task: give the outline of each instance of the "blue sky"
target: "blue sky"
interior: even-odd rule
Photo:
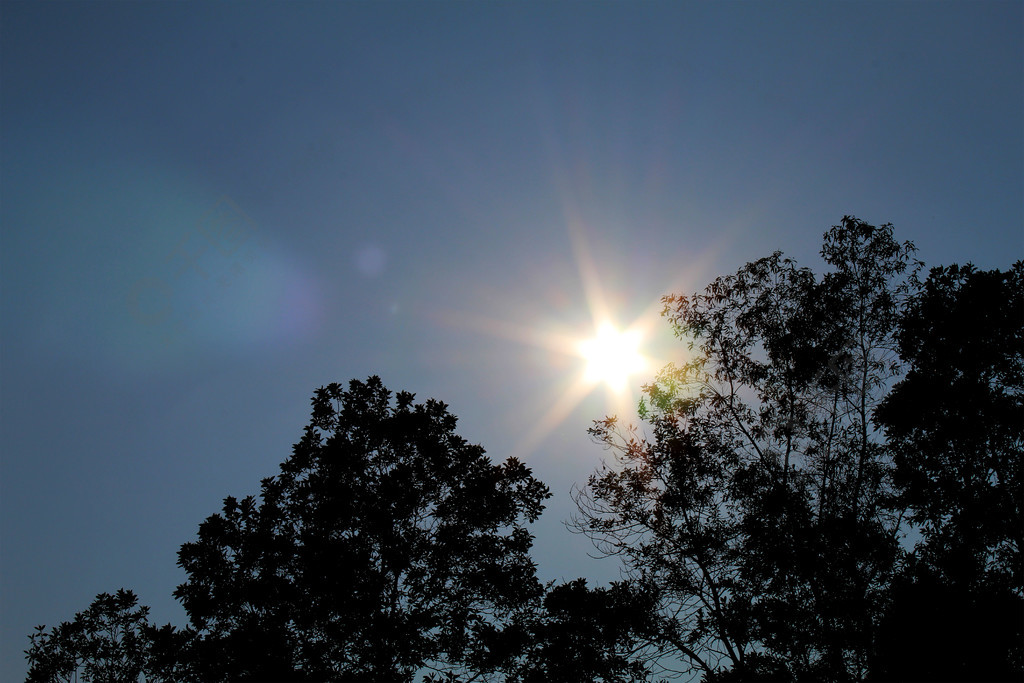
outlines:
[[[170,591],[183,580],[174,554],[225,496],[251,494],[288,454],[307,420],[310,395],[318,385],[379,374],[388,386],[449,402],[464,435],[498,459],[520,455],[555,494],[535,531],[542,578],[614,578],[615,566],[587,558],[588,542],[562,528],[573,509],[569,494],[606,456],[584,430],[622,401],[603,389],[578,390],[583,360],[552,348],[552,340],[592,335],[595,301],[620,325],[643,322],[649,356],[677,360],[685,350],[656,318],[661,295],[702,288],[709,279],[777,249],[815,266],[822,233],[848,213],[873,223],[892,222],[929,265],[969,262],[1002,269],[1024,255],[1024,7],[1020,2],[849,3],[26,3],[0,4],[0,278],[0,512],[0,679],[24,676],[23,650],[33,625],[69,619],[99,592],[132,587],[160,622],[185,620]]]

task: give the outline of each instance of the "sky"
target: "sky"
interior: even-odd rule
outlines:
[[[585,434],[590,422],[612,412],[629,420],[641,385],[664,363],[686,357],[660,314],[660,296],[700,290],[712,279],[777,249],[816,268],[822,233],[847,215],[895,226],[897,239],[914,241],[927,265],[973,262],[981,268],[1005,268],[1024,255],[1024,7],[1020,2],[660,3],[559,2],[415,3],[34,3],[6,0],[0,11],[0,680],[23,679],[29,632],[70,618],[101,592],[132,588],[158,623],[186,623],[172,590],[185,580],[175,554],[227,495],[251,495],[290,453],[309,417],[309,398],[318,386],[378,374],[389,388],[444,400],[459,419],[459,432],[498,460],[519,456],[553,491],[546,512],[534,527],[540,578],[605,582],[618,576],[614,561],[588,558],[589,542],[564,528],[574,509],[570,493],[609,455]],[[621,393],[589,380],[575,345],[606,321],[639,334],[648,363]]]

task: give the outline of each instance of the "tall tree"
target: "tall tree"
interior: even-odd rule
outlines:
[[[884,504],[888,490],[885,446],[870,418],[898,367],[894,334],[900,300],[908,293],[913,246],[895,241],[891,225],[875,227],[849,216],[827,233],[821,255],[832,270],[821,277],[776,253],[713,281],[703,293],[665,298],[665,313],[691,352],[688,362],[666,368],[646,391],[640,410],[650,433],[620,427],[613,417],[596,423],[591,434],[616,453],[620,465],[600,469],[578,493],[578,529],[589,535],[603,552],[622,556],[634,578],[659,588],[661,624],[657,642],[672,651],[685,670],[700,672],[706,680],[765,678],[809,680],[860,679],[866,675],[877,614],[898,553],[898,520]]]
[[[906,308],[900,323],[899,347],[910,368],[875,414],[892,444],[896,506],[906,509],[920,539],[893,589],[875,664],[877,676],[907,680],[1024,679],[1024,459],[1024,262],[1019,261],[1008,271],[980,271],[970,265],[935,268]],[[912,662],[903,655],[906,646],[922,655]]]
[[[260,498],[225,499],[222,513],[211,516],[200,527],[198,540],[182,546],[178,561],[189,577],[176,591],[199,635],[195,655],[202,680],[411,680],[419,671],[456,672],[468,679],[505,667],[503,639],[514,636],[516,616],[544,593],[529,553],[533,538],[524,526],[539,516],[549,490],[514,458],[497,465],[455,433],[456,420],[438,400],[417,404],[410,392],[390,393],[376,376],[364,382],[352,381],[347,391],[335,383],[316,391],[311,422],[277,476],[263,480]]]
[[[909,362],[909,371],[883,402],[877,416],[894,448],[894,476],[900,502],[908,508],[923,537],[922,549],[953,581],[968,582],[989,578],[1024,592],[1024,566],[1020,563],[1024,537],[1024,470],[1021,458],[1024,444],[1024,262],[1019,261],[1008,271],[979,271],[970,265],[933,269],[919,294],[912,300],[900,325],[900,354]]]

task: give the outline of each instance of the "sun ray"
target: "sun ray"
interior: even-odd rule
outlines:
[[[519,459],[523,460],[572,413],[583,400],[593,390],[593,384],[577,380],[570,383],[567,389],[563,392],[559,396],[538,421],[532,425],[523,437],[519,439],[513,448],[512,454]]]
[[[474,330],[496,337],[565,354],[570,354],[579,340],[575,337],[565,334],[517,325],[506,321],[480,316],[450,311],[439,311],[436,316],[440,321],[451,326]]]
[[[570,200],[563,200],[564,221],[592,329],[589,334],[579,332],[567,333],[480,316],[448,311],[435,314],[444,323],[545,350],[559,356],[580,359],[576,374],[555,397],[512,448],[519,458],[530,454],[594,391],[603,386],[607,415],[614,415],[626,420],[634,420],[642,386],[654,380],[656,372],[670,362],[640,349],[650,345],[655,336],[655,329],[665,323],[661,315],[664,305],[661,296],[651,302],[625,327],[619,328],[587,238],[587,225]],[[674,279],[663,292],[681,292],[715,260],[716,244],[695,253],[686,265],[686,276]]]
[[[584,235],[584,228],[582,220],[573,212],[567,208],[567,219],[566,223],[574,256],[582,285],[587,306],[592,318],[595,328],[602,320],[608,320],[611,316],[603,290],[599,276]]]

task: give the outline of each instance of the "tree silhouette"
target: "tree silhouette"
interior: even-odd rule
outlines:
[[[922,551],[954,582],[969,583],[985,577],[1024,592],[1024,569],[1019,560],[1024,541],[1024,476],[1020,458],[1024,445],[1024,264],[1018,261],[1009,272],[979,271],[970,266],[934,269],[902,320],[899,340],[901,354],[909,363],[908,375],[896,385],[879,410],[878,421],[885,429],[893,448],[894,476],[900,502],[908,507],[923,536]]]
[[[114,594],[100,593],[86,610],[77,613],[72,621],[62,623],[47,631],[40,625],[30,637],[30,648],[26,652],[30,665],[27,680],[31,683],[45,683],[82,681],[86,683],[118,683],[138,681],[141,675],[148,683],[180,681],[189,674],[182,666],[179,653],[187,646],[190,635],[168,626],[157,629],[148,623],[148,607],[138,605],[138,598],[133,592],[121,589]]]
[[[175,592],[190,617],[190,629],[153,628],[131,591],[102,596],[73,622],[31,635],[29,681],[60,681],[81,673],[82,681],[210,681],[401,680],[608,681],[647,680],[649,671],[638,634],[652,632],[650,594],[626,582],[588,590],[583,579],[560,585],[540,585],[529,552],[533,539],[524,526],[539,516],[550,492],[515,458],[496,465],[455,433],[456,420],[439,401],[416,404],[410,393],[391,394],[375,376],[364,382],[352,381],[347,391],[335,383],[315,391],[311,423],[276,477],[263,479],[260,497],[226,498],[221,511],[202,522],[197,539],[180,547],[179,563],[189,577]]]
[[[581,578],[570,582],[549,587],[542,604],[535,609],[518,652],[512,653],[518,662],[509,668],[506,681],[583,683],[595,681],[650,681],[652,663],[659,653],[646,645],[658,628],[654,618],[654,594],[645,587],[627,582],[614,582],[606,588],[589,589]]]
[[[648,681],[656,674],[698,674],[705,682],[750,680],[1019,680],[1024,678],[1024,465],[1024,261],[1003,272],[956,266],[935,269],[921,282],[912,244],[896,242],[891,225],[873,226],[848,216],[826,233],[821,253],[830,270],[821,276],[776,253],[714,280],[702,294],[666,297],[664,314],[690,349],[685,363],[667,366],[645,390],[639,409],[645,431],[604,418],[589,432],[617,456],[574,491],[579,513],[573,524],[603,552],[624,559],[624,581],[590,589],[583,578],[557,585],[538,582],[527,525],[537,519],[550,492],[515,458],[496,464],[455,432],[456,420],[443,403],[389,391],[377,377],[319,388],[312,399],[312,419],[277,475],[263,479],[259,497],[227,498],[178,554],[188,579],[174,591],[192,622],[190,628],[154,627],[133,593],[102,594],[72,620],[30,635],[29,681],[429,681]]]
[[[701,673],[706,680],[796,679],[834,680],[863,678],[867,672],[875,622],[898,551],[898,519],[884,504],[888,492],[885,444],[871,423],[872,412],[897,368],[894,333],[899,301],[909,290],[908,272],[914,247],[894,241],[890,225],[875,227],[849,217],[826,234],[822,256],[833,269],[821,278],[776,253],[713,281],[702,294],[666,297],[665,314],[691,350],[687,363],[666,367],[646,393],[640,409],[650,434],[619,426],[614,417],[596,422],[591,434],[615,452],[621,467],[602,467],[577,494],[577,529],[589,535],[602,552],[623,556],[633,578],[658,587],[661,628],[655,642],[675,653],[685,671]]]
[[[876,416],[893,449],[896,506],[907,509],[921,539],[893,587],[874,666],[879,677],[907,680],[1019,680],[1024,677],[1024,564],[1021,557],[1024,544],[1024,467],[1020,458],[1024,447],[1024,262],[1018,261],[1009,272],[979,271],[970,265],[933,269],[902,317],[898,343],[910,369],[881,405]],[[901,651],[909,644],[921,657],[910,662]]]
[[[502,642],[520,612],[543,593],[529,554],[532,538],[523,523],[535,521],[550,493],[523,464],[511,458],[498,466],[454,432],[456,420],[439,401],[414,404],[412,393],[391,394],[375,376],[365,382],[351,381],[347,392],[335,383],[316,391],[311,422],[278,476],[263,480],[260,498],[226,499],[222,511],[201,524],[198,540],[182,546],[178,561],[189,577],[176,591],[198,633],[194,657],[201,680],[411,680],[418,671],[458,672],[469,677],[502,667]]]

